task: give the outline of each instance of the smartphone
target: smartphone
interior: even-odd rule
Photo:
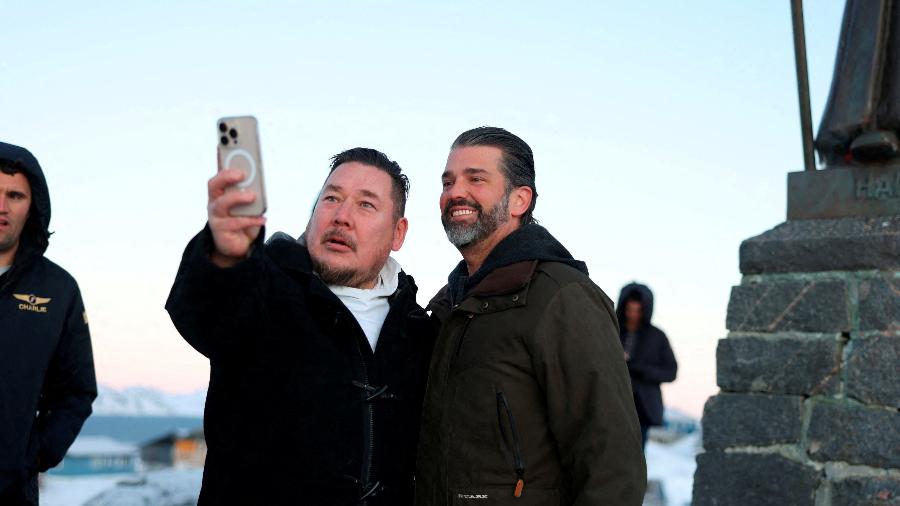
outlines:
[[[245,175],[244,180],[237,184],[227,188],[226,192],[252,190],[256,195],[256,200],[250,204],[233,207],[229,213],[234,216],[258,216],[263,214],[267,209],[258,131],[258,123],[254,116],[223,117],[217,121],[218,147],[217,151],[218,161],[218,170],[225,168],[241,170]]]

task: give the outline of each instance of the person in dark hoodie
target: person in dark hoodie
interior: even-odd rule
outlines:
[[[49,239],[50,203],[48,188],[41,168],[34,156],[24,148],[0,142],[0,505],[38,505],[37,473],[55,466],[60,462],[91,412],[91,404],[97,394],[91,344],[86,315],[77,283],[65,270],[43,256]]]
[[[537,195],[532,151],[524,141],[502,128],[480,127],[463,133],[453,142],[442,179],[441,218],[449,240],[464,256],[427,308],[442,323],[429,370],[417,464],[416,493],[417,506],[481,505],[641,505],[647,484],[638,423],[611,300],[589,279],[587,268],[532,218]]]
[[[661,383],[674,381],[677,373],[677,363],[673,352],[665,333],[651,324],[654,305],[652,292],[645,284],[631,283],[622,288],[616,309],[620,330],[620,336],[631,379],[635,404],[640,422],[643,445],[646,445],[648,431],[651,426],[659,426],[663,424],[663,405],[660,387]]]

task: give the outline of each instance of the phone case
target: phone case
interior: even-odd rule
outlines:
[[[220,118],[217,123],[217,132],[219,139],[217,152],[219,170],[226,168],[237,169],[245,172],[245,179],[239,183],[227,188],[226,192],[253,190],[257,196],[256,200],[250,204],[232,208],[230,214],[234,216],[258,216],[263,214],[267,208],[257,121],[253,116]]]

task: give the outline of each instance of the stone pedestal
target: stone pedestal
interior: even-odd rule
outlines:
[[[797,506],[900,505],[900,215],[885,217],[822,219],[788,221],[759,236],[744,241],[740,249],[741,285],[733,288],[727,313],[728,338],[720,340],[717,350],[717,381],[721,392],[707,401],[703,417],[703,453],[698,455],[693,494],[693,505],[793,505]]]

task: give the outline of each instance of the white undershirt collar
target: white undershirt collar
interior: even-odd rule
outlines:
[[[362,289],[337,285],[328,285],[328,287],[352,313],[365,334],[374,353],[382,327],[390,308],[388,298],[396,292],[399,282],[398,274],[402,271],[399,263],[389,256],[386,264],[380,271],[378,280],[372,289]]]

